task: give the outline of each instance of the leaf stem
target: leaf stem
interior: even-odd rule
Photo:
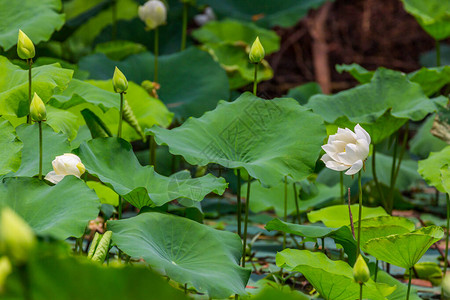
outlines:
[[[240,170],[238,167],[237,172],[237,194],[236,198],[237,202],[237,229],[239,237],[242,239],[241,222],[242,224],[241,216],[242,216],[241,197],[241,177]]]
[[[359,299],[362,300],[363,298],[363,283],[360,283],[360,294]]]
[[[446,240],[445,254],[444,265],[444,276],[445,276],[447,271],[448,265],[448,255],[449,241],[449,237],[450,219],[450,202],[449,195],[447,192],[446,197],[447,212],[447,216],[446,231],[447,229]]]
[[[120,105],[119,116],[118,133],[117,135],[120,139],[122,136],[122,128],[123,110],[123,93],[120,93]]]
[[[296,208],[297,220],[298,224],[302,225],[301,224],[301,216],[299,208],[298,197],[298,195],[296,187],[296,183],[294,182],[293,181],[294,196],[294,200]]]
[[[353,218],[351,208],[351,190],[349,186],[348,191],[348,202],[349,216],[351,228],[352,234],[355,239],[355,234]]]
[[[406,300],[408,300],[410,296],[411,283],[412,277],[412,268],[413,267],[409,268],[409,278],[407,291]]]
[[[436,55],[436,66],[439,67],[441,66],[441,49],[439,40],[437,40],[435,41]]]
[[[375,266],[374,281],[375,283],[377,280],[377,278],[379,266],[379,261],[380,260],[376,259]]]
[[[184,2],[183,6],[182,23],[182,34],[181,47],[180,51],[183,51],[186,47],[186,38],[187,32],[188,14],[189,2]]]
[[[254,78],[253,89],[253,93],[256,97],[257,91],[257,73],[258,63],[255,63],[254,66]]]
[[[362,210],[362,195],[361,176],[361,171],[359,171],[358,174],[358,178],[359,196],[359,206],[358,225],[357,246],[357,257],[360,253],[360,238],[361,228]]]
[[[43,145],[42,128],[42,121],[40,121],[38,122],[39,128],[39,174],[38,176],[39,180],[42,180],[42,164],[43,150],[42,143]]]
[[[247,194],[245,206],[245,216],[244,225],[243,242],[243,246],[242,263],[242,267],[245,267],[246,249],[247,237],[248,217],[249,210],[250,194],[251,182],[252,178],[249,173],[248,178],[247,185]]]
[[[158,27],[155,28],[154,37],[154,80],[152,81],[157,82],[158,82],[158,65],[159,47],[159,31]]]
[[[288,194],[287,196],[288,191],[287,176],[285,176],[284,181],[284,221],[287,222],[287,202]],[[286,232],[283,232],[283,251],[286,247]]]
[[[29,108],[31,106],[32,96],[32,66],[33,62],[32,59],[28,59],[27,61],[28,67],[29,65],[28,74],[28,97],[29,101],[28,106]],[[27,116],[27,123],[32,125],[31,116],[29,113]]]

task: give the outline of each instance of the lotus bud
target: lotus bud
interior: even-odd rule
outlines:
[[[355,282],[362,284],[366,282],[370,279],[370,272],[368,267],[365,261],[361,255],[359,255],[353,268],[353,274]]]
[[[85,167],[81,160],[77,155],[70,153],[66,153],[63,155],[57,156],[52,162],[53,170],[46,175],[45,179],[51,182],[56,184],[62,180],[66,175],[73,175],[79,178],[83,175],[85,171]]]
[[[18,263],[22,263],[26,261],[29,255],[29,252],[33,249],[36,242],[34,234],[32,230],[26,222],[12,210],[8,207],[4,207],[1,212],[0,229],[0,251],[7,254],[12,260]]]
[[[116,67],[115,68],[115,69],[113,77],[113,83],[114,91],[117,93],[124,93],[128,88],[128,83],[126,78],[124,74]]]
[[[12,267],[8,257],[4,256],[2,257],[0,257],[0,293],[2,293],[5,281],[8,276],[12,271]]]
[[[35,122],[39,122],[47,120],[46,119],[46,110],[45,105],[42,100],[37,94],[38,93],[34,93],[33,99],[32,99],[30,107],[30,113],[31,117]]]
[[[22,59],[26,60],[31,59],[35,56],[35,48],[33,43],[29,37],[22,31],[19,29],[17,48],[17,50],[18,56]]]
[[[165,6],[162,1],[156,0],[151,0],[146,2],[143,6],[139,6],[138,10],[138,14],[141,20],[144,21],[148,29],[154,29],[157,27],[166,23],[167,14],[167,10]]]
[[[251,63],[257,63],[261,62],[265,55],[265,51],[260,41],[258,36],[253,43],[250,50],[249,57]]]

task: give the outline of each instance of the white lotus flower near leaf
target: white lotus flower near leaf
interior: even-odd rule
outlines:
[[[66,175],[73,175],[79,178],[85,171],[85,167],[82,163],[80,158],[76,155],[71,153],[66,153],[63,155],[57,156],[52,162],[52,164],[54,171],[49,172],[45,177],[45,179],[51,182],[56,184],[62,180]]]
[[[347,128],[343,129],[339,127],[336,134],[329,136],[328,143],[322,146],[322,149],[326,152],[321,159],[325,164],[327,168],[337,171],[341,171],[348,170],[344,173],[347,175],[353,175],[360,171],[369,153],[369,148],[371,141],[370,135],[358,124],[354,127],[354,132]]]

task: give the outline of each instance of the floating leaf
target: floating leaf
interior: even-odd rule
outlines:
[[[0,158],[1,156],[0,165],[0,176],[11,172],[17,171],[20,165],[21,161],[21,152],[23,145],[21,141],[17,137],[14,127],[10,124],[11,123],[0,116]]]
[[[28,70],[24,70],[8,61],[6,57],[0,56],[0,115],[11,115],[19,117],[25,116],[29,113],[28,86]],[[42,99],[45,103],[50,98],[53,93],[65,89],[72,77],[73,71],[61,68],[58,63],[34,68],[32,70],[32,93],[36,92]]]
[[[276,254],[276,260],[277,266],[293,271],[301,272],[320,294],[325,300],[353,300],[359,298],[360,287],[353,277],[353,269],[346,263],[342,261],[331,261],[325,254],[318,252],[311,252],[307,250],[302,250],[286,249]],[[371,279],[364,284],[363,295],[363,299],[386,299],[384,298],[396,289],[384,284],[376,283]]]
[[[427,159],[418,161],[418,171],[428,184],[433,186],[441,192],[445,193],[445,189],[442,185],[440,170],[443,166],[450,163],[450,145],[438,152],[432,152]]]
[[[42,0],[37,2],[33,0],[24,0],[22,1],[2,1],[0,4],[0,45],[5,51],[8,50],[17,43],[18,30],[20,29],[25,32],[34,44],[49,40],[53,32],[60,29],[63,25],[65,20],[64,14],[59,14],[61,7],[61,0]]]
[[[191,116],[199,117],[205,112],[214,108],[219,100],[229,98],[229,92],[228,79],[225,72],[220,66],[208,53],[192,47],[172,55],[160,56],[158,60],[159,67],[158,80],[161,86],[157,93],[170,110],[174,112],[178,118],[186,119]],[[130,56],[123,61],[119,62],[113,61],[109,59],[104,55],[100,54],[91,55],[83,58],[80,62],[80,68],[90,71],[91,79],[111,79],[115,65],[126,75],[128,80],[139,84],[145,80],[153,80],[154,64],[154,58],[151,53],[146,52],[139,54]]]
[[[441,227],[435,226],[425,227],[409,233],[391,235],[384,237],[372,239],[365,243],[364,247],[368,253],[378,259],[406,269],[413,267],[425,253],[431,245],[438,241],[443,237],[444,233]]]
[[[169,277],[179,283],[191,285],[201,293],[207,293],[212,298],[226,298],[232,294],[245,294],[245,287],[251,271],[237,266],[242,254],[242,245],[238,235],[228,232],[220,231],[188,219],[166,214],[156,213],[143,213],[135,217],[123,220],[108,222],[108,229],[113,231],[113,241],[121,250],[133,257],[141,257],[153,268],[160,270]]]
[[[216,163],[229,168],[245,168],[252,177],[260,180],[263,185],[277,185],[286,175],[290,175],[296,180],[300,180],[309,175],[313,170],[325,136],[325,130],[320,117],[301,106],[293,99],[281,98],[270,100],[264,100],[246,92],[233,102],[220,102],[215,110],[207,113],[199,119],[190,118],[180,127],[170,130],[154,127],[148,131],[154,133],[156,142],[160,144],[168,145],[171,153],[177,155],[181,155],[192,165],[205,165],[209,163]]]
[[[191,178],[189,171],[183,171],[175,174],[170,177],[162,176],[155,172],[152,166],[141,166],[134,153],[130,144],[123,139],[113,138],[99,138],[83,143],[76,151],[89,173],[98,177],[102,182],[106,184],[125,199],[139,209],[145,206],[160,206],[172,200],[179,198],[187,198],[196,201],[202,201],[206,195],[212,192],[218,194],[222,194],[227,186],[227,184],[223,178],[217,178],[210,174],[197,178]]]
[[[311,98],[307,106],[313,109],[314,112],[320,114],[328,123],[337,125],[341,127],[353,127],[356,123],[360,123],[362,127],[368,131],[372,138],[373,143],[377,143],[389,136],[398,129],[409,119],[415,121],[422,120],[427,114],[437,110],[436,102],[447,102],[448,98],[442,97],[437,98],[432,102],[424,93],[419,84],[410,82],[407,76],[398,72],[382,68],[379,68],[375,73],[370,83],[364,84],[348,90],[332,95],[316,95]]]
[[[321,221],[326,226],[332,228],[338,228],[338,227],[350,225],[350,222],[348,205],[334,205],[315,211],[309,212],[307,216],[310,222],[313,223]],[[373,208],[363,206],[361,219],[366,219],[381,216],[386,216],[388,215],[385,210],[381,207],[377,207]],[[351,207],[353,221],[358,220],[359,216],[359,205],[354,203]]]
[[[7,205],[24,219],[38,235],[45,236],[49,235],[54,238],[63,240],[70,237],[79,237],[84,234],[85,228],[90,220],[95,219],[98,215],[100,203],[95,193],[86,186],[82,180],[70,175],[54,186],[49,186],[43,181],[36,178],[20,177],[5,178],[0,185],[0,205]]]

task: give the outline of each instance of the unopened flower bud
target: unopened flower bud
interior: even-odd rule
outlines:
[[[33,43],[29,37],[22,31],[19,28],[18,40],[17,47],[17,51],[19,58],[27,60],[33,58],[35,55],[35,48]]]
[[[370,272],[368,267],[365,261],[361,255],[359,255],[353,268],[353,274],[355,282],[356,282],[360,284],[367,282],[370,278]]]
[[[33,231],[25,221],[12,210],[5,206],[1,211],[0,230],[0,251],[6,254],[14,261],[21,263],[26,261],[30,252],[34,247],[36,240]]]
[[[259,39],[259,37],[257,37],[253,43],[250,50],[249,57],[251,63],[257,63],[261,62],[265,55],[265,51]]]
[[[165,6],[161,1],[157,0],[151,0],[146,2],[143,6],[139,6],[138,10],[138,14],[141,20],[144,21],[148,29],[153,29],[157,27],[166,23],[167,14],[167,10]]]
[[[116,67],[115,68],[115,69],[113,77],[113,83],[114,91],[117,93],[124,93],[128,88],[128,82],[124,74]]]
[[[31,117],[35,122],[39,122],[47,120],[46,119],[46,110],[45,105],[42,100],[37,94],[38,93],[34,93],[33,99],[32,99],[30,107],[30,113]]]
[[[53,170],[46,175],[45,179],[51,182],[56,184],[62,180],[66,175],[73,175],[79,178],[85,173],[85,167],[81,160],[77,155],[70,153],[66,153],[63,155],[57,156],[52,162]]]

